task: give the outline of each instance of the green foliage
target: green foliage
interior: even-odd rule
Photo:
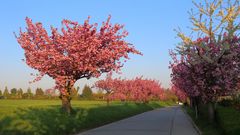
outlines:
[[[26,93],[27,97],[27,99],[32,99],[33,95],[32,90],[31,92],[31,88],[28,88]]]
[[[23,93],[22,98],[23,99],[28,99],[28,94],[27,93]]]
[[[61,101],[57,100],[0,100],[0,108],[5,108],[0,110],[0,134],[16,134],[20,135],[25,134],[41,134],[45,135],[54,134],[62,135],[71,134],[75,134],[81,131],[99,126],[115,121],[150,110],[172,104],[173,103],[155,102],[151,102],[148,104],[139,104],[137,105],[133,103],[123,104],[119,102],[113,102],[108,108],[104,101],[79,101],[73,100],[72,103],[73,109],[75,110],[72,115],[68,116],[61,112],[60,105],[61,107]]]
[[[4,99],[4,97],[2,91],[0,89],[0,99]]]
[[[103,90],[99,90],[95,93],[93,93],[93,98],[96,100],[104,100],[104,95]]]
[[[186,106],[184,107],[192,118],[196,124],[200,129],[203,133],[203,135],[238,135],[240,132],[240,112],[233,107],[235,106],[228,106],[229,104],[232,105],[233,100],[229,100],[225,99],[227,100],[222,100],[221,105],[225,105],[226,106],[222,106],[218,105],[216,109],[217,113],[217,122],[213,123],[210,124],[208,121],[208,117],[207,106],[203,106],[200,108],[201,114],[197,120],[195,117],[195,112],[191,108]]]
[[[11,91],[11,96],[16,96],[17,92],[17,89],[15,88],[13,88],[9,91]]]
[[[164,101],[170,101],[168,100],[175,102],[178,100],[177,96],[172,92],[168,89],[164,90]]]
[[[234,95],[233,98],[233,102],[235,105],[239,105],[240,107],[240,93],[238,93]]]
[[[20,91],[15,88],[13,88],[10,90],[11,94],[10,93],[9,98],[13,99],[17,99],[21,98],[21,95],[22,93],[21,94],[22,90],[20,90]]]
[[[93,97],[93,93],[90,87],[86,85],[85,85],[83,89],[82,94],[81,96],[85,99],[92,99]]]
[[[231,99],[224,99],[222,100],[218,103],[219,105],[227,107],[228,106],[232,106],[233,104],[233,100]]]
[[[5,98],[9,98],[10,95],[7,87],[6,86],[3,94],[3,95]]]
[[[42,99],[40,98],[44,98],[44,92],[41,88],[37,88],[36,91],[35,98]]]
[[[22,99],[32,99],[33,98],[33,94],[30,88],[29,88],[26,90],[28,91],[22,94]]]
[[[23,91],[21,88],[18,90],[17,91],[17,97],[18,99],[22,99]]]
[[[238,135],[240,132],[240,114],[239,110],[237,110],[232,107],[226,107],[218,106],[217,111],[217,116],[219,123],[219,124],[224,131],[225,134],[228,135]]]
[[[207,108],[201,108],[201,115],[198,116],[198,119],[196,119],[195,115],[195,111],[191,108],[187,106],[184,106],[185,109],[197,126],[198,126],[202,133],[202,135],[223,135],[223,132],[217,123],[209,123],[208,118]]]

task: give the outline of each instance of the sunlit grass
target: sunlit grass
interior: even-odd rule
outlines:
[[[72,105],[74,110],[73,114],[69,116],[62,112],[61,107],[61,100],[0,100],[0,134],[15,134],[19,135],[24,134],[45,134],[52,135],[71,134],[76,133],[88,129],[102,125],[125,118],[134,115],[156,108],[168,106],[174,104],[171,102],[152,102],[148,104],[123,103],[121,102],[112,102],[108,108],[105,101],[72,101]]]

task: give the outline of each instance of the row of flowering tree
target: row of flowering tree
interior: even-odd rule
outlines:
[[[112,74],[108,74],[106,78],[107,79],[97,81],[94,86],[105,91],[106,95],[105,99],[106,99],[108,105],[110,101],[111,100],[132,101],[133,101],[141,103],[147,103],[151,100],[158,100],[162,98],[163,96],[163,89],[161,85],[158,81],[151,79],[145,79],[142,77],[137,77],[133,79],[123,79],[117,78],[113,79],[111,75]]]
[[[102,22],[102,26],[98,26],[97,23],[90,24],[90,18],[86,19],[83,24],[65,19],[62,22],[62,28],[59,29],[51,27],[50,35],[40,22],[35,23],[34,24],[30,18],[26,18],[27,27],[25,31],[20,30],[19,36],[16,36],[18,42],[24,50],[25,54],[25,60],[26,64],[40,73],[34,81],[38,81],[45,75],[47,75],[55,80],[56,84],[56,89],[60,90],[60,95],[62,102],[62,108],[69,113],[71,112],[71,103],[70,105],[71,97],[71,89],[76,81],[83,78],[99,77],[102,73],[106,73],[112,71],[119,71],[123,64],[124,59],[129,59],[128,55],[129,53],[138,54],[142,54],[129,43],[124,39],[128,35],[127,31],[123,30],[124,26],[119,24],[110,24],[110,15],[106,22]]]
[[[195,4],[198,11],[197,13],[192,12],[190,18],[193,25],[192,29],[193,33],[197,33],[199,35],[194,35],[196,39],[191,38],[191,36],[187,36],[180,31],[178,31],[178,35],[182,40],[182,41],[175,51],[170,51],[170,54],[173,60],[170,64],[170,68],[172,69],[172,82],[177,91],[180,91],[186,94],[194,105],[196,112],[198,111],[198,106],[199,102],[208,104],[209,116],[209,120],[213,121],[215,117],[215,110],[214,105],[220,96],[233,95],[237,92],[240,75],[240,42],[239,31],[240,25],[239,16],[240,12],[239,1],[237,0],[235,2],[229,1],[225,3],[221,0],[216,0],[203,4]]]
[[[176,102],[179,102],[186,103],[187,101],[188,96],[187,95],[184,91],[180,90],[179,87],[174,86],[176,85],[172,85],[170,91],[170,92],[176,96],[178,101]]]

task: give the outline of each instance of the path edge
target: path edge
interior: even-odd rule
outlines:
[[[201,130],[200,130],[192,119],[188,114],[185,109],[181,106],[180,106],[183,111],[191,123],[198,133],[199,135],[203,135],[202,134]]]

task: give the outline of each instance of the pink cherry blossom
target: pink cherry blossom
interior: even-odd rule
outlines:
[[[240,38],[236,36],[231,37],[225,34],[218,40],[211,40],[207,37],[199,38],[188,45],[187,44],[183,45],[181,49],[177,50],[176,52],[170,51],[170,54],[173,60],[170,64],[172,71],[171,77],[174,88],[175,88],[183,92],[189,97],[200,97],[203,102],[215,102],[219,96],[230,95],[234,94],[238,89],[238,85],[240,73],[239,71],[240,59],[239,55],[240,53]]]
[[[34,81],[38,81],[45,75],[47,75],[54,79],[56,83],[56,87],[60,92],[62,96],[70,97],[69,88],[73,86],[76,81],[83,78],[99,77],[103,73],[114,71],[119,72],[123,64],[123,59],[129,59],[129,53],[138,54],[142,54],[135,49],[132,45],[125,40],[128,34],[128,32],[124,30],[124,25],[118,24],[111,24],[110,22],[111,16],[109,16],[106,22],[104,22],[100,27],[96,24],[89,24],[90,17],[82,24],[64,19],[62,22],[62,28],[58,29],[52,26],[49,34],[40,22],[35,23],[34,24],[30,18],[26,18],[27,27],[25,31],[20,30],[19,36],[16,36],[18,42],[24,50],[25,54],[26,64],[34,69],[38,70],[40,74]]]

